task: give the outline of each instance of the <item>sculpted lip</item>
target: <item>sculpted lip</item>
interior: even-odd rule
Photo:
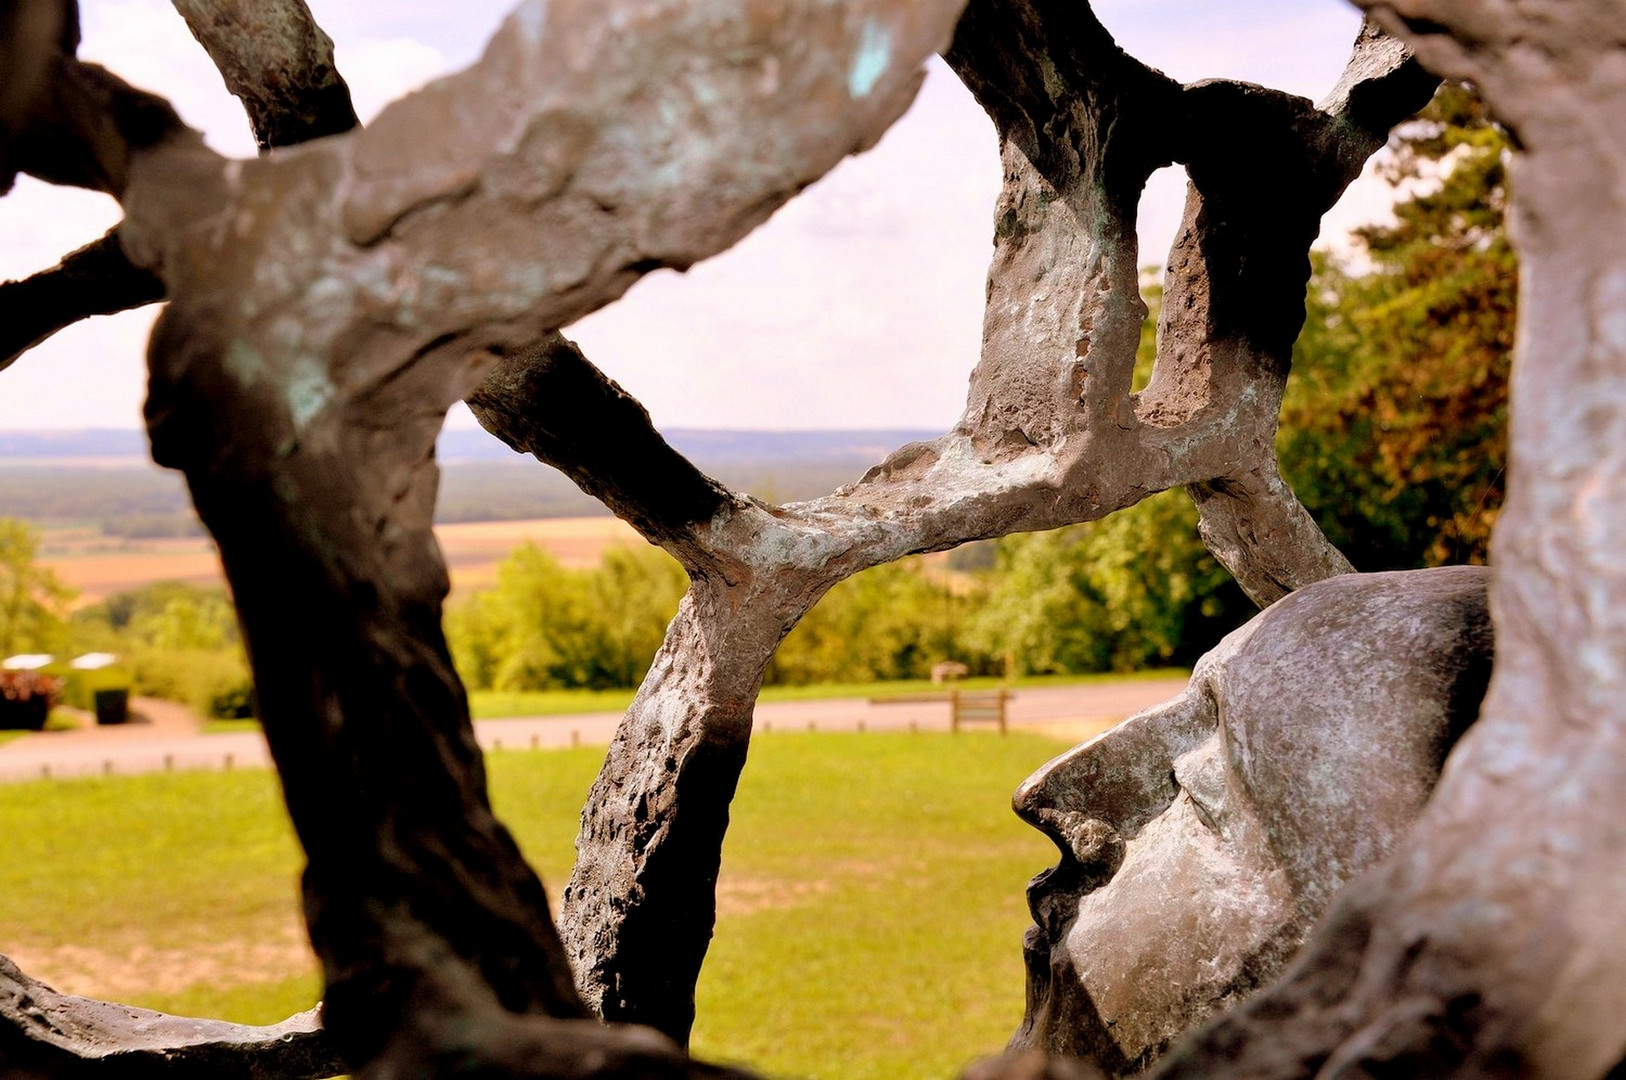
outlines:
[[[1042,871],[1031,879],[1025,891],[1028,908],[1036,929],[1050,932],[1046,916],[1054,906],[1046,903],[1053,893],[1052,880],[1061,868],[1057,866]]]
[[[1034,927],[1052,943],[1060,942],[1067,931],[1067,925],[1078,913],[1078,900],[1083,893],[1083,874],[1076,863],[1064,858],[1061,863],[1037,873],[1028,885],[1028,913],[1033,917]]]
[[[1043,1018],[1048,1014],[1053,982],[1050,942],[1042,929],[1036,925],[1027,928],[1023,936],[1022,944],[1025,972],[1025,1007],[1023,1021],[1010,1043],[1011,1049],[1026,1049],[1043,1045],[1045,1037],[1043,1029],[1047,1025]]]
[[[1050,950],[1050,943],[1044,931],[1036,924],[1025,929],[1022,943],[1023,953],[1030,977],[1035,978],[1041,977],[1047,982],[1050,974],[1048,961]]]
[[[1046,1014],[1054,981],[1053,954],[1057,944],[1065,940],[1066,929],[1077,913],[1077,891],[1065,887],[1065,882],[1079,878],[1077,873],[1068,874],[1065,859],[1060,864],[1042,871],[1031,879],[1026,891],[1029,910],[1035,923],[1024,931],[1022,946],[1027,985],[1026,1015],[1018,1041],[1035,1036],[1035,1027],[1042,1027],[1041,1017]]]

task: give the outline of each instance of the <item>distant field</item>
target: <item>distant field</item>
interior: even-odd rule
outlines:
[[[224,585],[221,566],[212,541],[205,537],[187,537],[137,540],[105,536],[95,527],[48,529],[42,533],[40,563],[54,571],[60,580],[78,592],[77,604],[93,603],[111,595],[161,581],[182,581],[199,585]]]
[[[88,603],[159,581],[180,580],[202,585],[220,585],[225,582],[212,541],[204,537],[126,540],[104,536],[95,527],[51,529],[42,534],[42,562],[79,593],[79,603]],[[596,567],[607,547],[643,545],[643,539],[629,526],[612,516],[451,524],[435,527],[450,570],[454,591],[484,587],[494,582],[497,564],[522,542],[533,541],[568,567]]]
[[[160,581],[182,581],[202,586],[224,586],[224,576],[212,539],[205,536],[130,538],[108,536],[92,525],[49,527],[41,532],[40,562],[54,571],[60,580],[78,592],[76,604],[83,605]],[[609,547],[640,547],[647,543],[629,524],[610,516],[444,523],[434,527],[451,575],[454,594],[493,585],[498,564],[519,545],[530,540],[570,569],[596,568]],[[950,569],[949,552],[915,557],[928,576],[963,583],[963,575]]]
[[[607,548],[644,546],[648,543],[629,525],[616,517],[592,517],[458,523],[437,526],[435,530],[452,576],[454,591],[490,586],[495,580],[497,564],[521,544],[529,540],[548,552],[564,566],[578,569],[598,566]]]
[[[0,432],[0,512],[45,527],[88,525],[110,536],[148,537],[192,535],[200,531],[181,474],[149,463],[146,437],[136,431]],[[857,479],[899,445],[933,436],[923,431],[704,431],[673,429],[666,434],[700,468],[732,487],[771,501],[791,501],[819,496]],[[442,433],[438,455],[441,471],[435,518],[441,522],[515,521],[586,516],[601,512],[602,506],[555,469],[513,452],[483,432],[453,429]]]
[[[207,586],[223,582],[218,558],[196,519],[181,475],[148,462],[146,436],[133,430],[0,432],[0,514],[25,520],[43,531],[42,559],[88,603],[157,581],[174,580]],[[531,538],[571,568],[597,565],[606,546],[642,544],[628,527],[607,516],[587,516],[603,508],[559,472],[509,450],[481,431],[453,430],[442,434],[439,456],[442,471],[435,515],[455,590],[465,591],[492,583],[496,564],[516,545]],[[772,502],[813,498],[855,480],[897,446],[932,436],[924,431],[712,431],[673,429],[667,433],[677,448],[724,483]]]

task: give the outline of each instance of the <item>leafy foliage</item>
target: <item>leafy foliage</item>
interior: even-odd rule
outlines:
[[[975,647],[1005,658],[1012,674],[1136,669],[1167,664],[1189,664],[1252,611],[1251,604],[1198,540],[1196,508],[1181,491],[1161,493],[1103,520],[1044,533],[1013,536],[1000,540],[998,559],[987,598],[966,636]]]
[[[38,537],[34,529],[24,522],[13,518],[0,518],[0,657],[23,652],[54,653],[68,648],[66,607],[73,594],[49,569],[37,565]]]
[[[120,653],[130,670],[133,693],[185,703],[201,715],[217,718],[239,718],[253,715],[252,683],[231,598],[221,589],[208,589],[180,582],[162,582],[117,595],[74,614],[74,634],[79,646]]]
[[[447,616],[447,633],[460,674],[471,689],[515,692],[581,688],[598,690],[634,686],[643,678],[688,585],[679,564],[657,549],[608,549],[598,569],[572,571],[533,545],[523,545],[499,567],[497,584],[452,607]],[[768,682],[789,684],[921,678],[950,651],[953,619],[975,599],[955,596],[946,582],[929,578],[914,561],[875,568],[837,585],[788,636],[766,674]]]
[[[1505,232],[1507,141],[1468,89],[1447,85],[1419,118],[1400,129],[1383,175],[1409,195],[1394,205],[1395,223],[1370,227],[1358,233],[1369,269],[1319,255],[1284,409],[1279,446],[1285,474],[1330,538],[1363,570],[1487,561],[1489,535],[1502,501],[1506,457],[1507,387],[1515,320],[1517,265]]]
[[[573,570],[562,567],[551,555],[530,543],[518,548],[500,565],[496,587],[479,593],[447,613],[448,638],[461,675],[471,688],[514,691],[582,687],[598,689],[635,685],[646,672],[686,588],[686,578],[677,562],[657,549],[609,549],[598,570]]]
[[[917,562],[901,562],[873,568],[837,584],[789,634],[767,670],[767,683],[797,685],[846,681],[859,682],[929,677],[931,665],[952,655],[976,670],[987,667],[984,657],[955,648],[954,623],[958,610],[976,605],[976,596],[957,597],[951,581],[928,578]]]

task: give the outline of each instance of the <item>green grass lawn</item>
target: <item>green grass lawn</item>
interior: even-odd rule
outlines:
[[[951,1077],[968,1059],[1000,1048],[1021,1015],[1022,979],[1019,951],[1026,879],[1055,859],[1050,845],[1018,823],[1007,808],[1015,784],[1062,745],[1036,736],[961,735],[759,735],[739,791],[724,856],[718,929],[698,991],[697,1055],[746,1062],[772,1075],[829,1078]],[[313,965],[297,941],[297,877],[300,859],[269,772],[192,773],[0,786],[0,830],[7,857],[0,861],[0,950],[107,981],[111,972],[148,989],[121,997],[151,1007],[265,1023],[311,1004],[319,988]],[[568,874],[579,808],[603,752],[500,752],[489,757],[494,803],[555,895]],[[67,990],[94,989],[57,976]]]
[[[472,714],[478,719],[488,719],[626,710],[634,695],[631,689],[597,691],[581,690],[525,691],[474,691],[469,694]],[[858,683],[827,683],[799,686],[764,686],[759,699],[765,702],[811,700],[854,697],[883,697],[946,690],[924,679]],[[1128,674],[1113,673],[1034,676],[1011,680],[990,677],[967,679],[957,684],[963,689],[993,689],[1003,686],[1014,689],[1116,682],[1145,679],[1189,676],[1187,669],[1154,669]]]
[[[238,719],[215,719],[211,718],[204,721],[200,731],[204,734],[216,734],[260,731],[261,726],[259,720],[254,718]]]
[[[694,1049],[698,1054],[746,1062],[773,1075],[842,1078],[952,1077],[969,1059],[1001,1049],[1021,1018],[1023,987],[1020,940],[1028,921],[1023,893],[1029,877],[1055,861],[1055,849],[1011,814],[1009,800],[1017,784],[1064,745],[1035,736],[959,735],[791,735],[758,737],[742,783],[725,849],[719,926],[698,991]]]

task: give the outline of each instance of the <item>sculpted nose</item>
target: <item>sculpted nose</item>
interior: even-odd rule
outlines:
[[[1162,811],[1174,798],[1178,789],[1173,776],[1174,758],[1190,751],[1213,732],[1216,723],[1203,694],[1191,690],[1168,704],[1147,710],[1045,764],[1019,786],[1013,798],[1013,809],[1023,820],[1051,836],[1065,852],[1076,847],[1075,840],[1096,851],[1104,834],[1083,835],[1080,822],[1094,821],[1116,836],[1133,836],[1143,824]]]
[[[1078,865],[1100,875],[1103,881],[1115,873],[1123,858],[1126,845],[1120,833],[1109,823],[1079,812],[1063,812],[1047,809],[1040,811],[1038,827],[1054,840],[1064,855],[1070,855]]]
[[[1083,805],[1073,784],[1074,777],[1089,777],[1092,771],[1078,760],[1092,748],[1089,743],[1047,764],[1020,786],[1012,802],[1019,816],[1053,840],[1061,855],[1059,864],[1034,878],[1027,891],[1029,911],[1049,942],[1061,939],[1063,925],[1077,914],[1077,898],[1104,885],[1117,872],[1126,852],[1125,840],[1114,826],[1079,809],[1067,809],[1065,804]]]
[[[1054,808],[1051,800],[1054,796],[1046,782],[1053,769],[1063,758],[1058,758],[1047,763],[1020,784],[1013,796],[1012,806],[1014,811],[1022,820],[1035,827],[1041,827],[1040,811]]]
[[[1123,841],[1119,831],[1089,790],[1102,771],[1099,754],[1113,752],[1111,745],[1103,746],[1104,735],[1053,759],[1022,783],[1013,797],[1013,810],[1026,822],[1051,838],[1063,854],[1086,866],[1101,864],[1109,876],[1122,857]]]

